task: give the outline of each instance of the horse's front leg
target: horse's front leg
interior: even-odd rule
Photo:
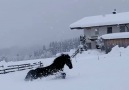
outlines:
[[[55,77],[56,75],[56,78],[60,78],[65,79],[66,75],[66,73],[62,71],[58,71],[60,72],[56,73]]]

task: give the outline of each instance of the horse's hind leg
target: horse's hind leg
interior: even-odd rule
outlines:
[[[24,80],[26,81],[30,81],[31,79],[31,75],[30,71],[29,71],[26,76]]]
[[[25,78],[25,81],[32,81],[34,79],[38,79],[36,78],[36,74],[35,70],[30,70],[27,74]]]

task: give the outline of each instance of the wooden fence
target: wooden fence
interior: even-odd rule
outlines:
[[[4,65],[0,66],[0,68],[1,68],[5,67],[3,66]]]
[[[4,74],[12,72],[20,71],[34,68],[35,67],[43,67],[43,64],[40,60],[40,62],[29,64],[31,63],[25,64],[16,65],[12,65],[6,66],[8,67],[4,69],[4,66],[0,66],[1,67],[0,70],[0,74]],[[2,68],[2,69],[1,70],[1,68]]]

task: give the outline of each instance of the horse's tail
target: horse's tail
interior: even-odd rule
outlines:
[[[32,81],[33,79],[37,79],[36,75],[37,77],[36,72],[35,70],[30,70],[27,74],[25,78],[25,81]]]

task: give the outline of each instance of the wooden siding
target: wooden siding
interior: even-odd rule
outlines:
[[[104,39],[104,44],[106,53],[110,52],[113,47],[117,45],[120,47],[125,47],[125,49],[128,45],[129,47],[129,38],[123,38],[125,39],[121,38],[123,39]]]

